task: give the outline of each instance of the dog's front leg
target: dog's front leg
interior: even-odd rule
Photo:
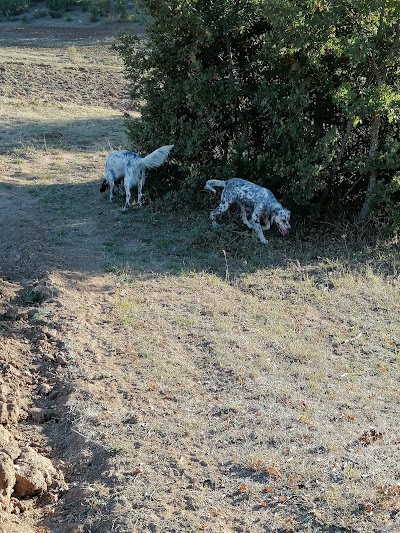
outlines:
[[[269,230],[271,228],[271,224],[270,217],[268,216],[266,217],[264,217],[265,225],[260,227],[263,230]]]
[[[123,210],[124,211],[128,210],[128,209],[130,205],[131,194],[130,191],[130,187],[125,184],[125,189],[126,199],[125,204]]]
[[[243,222],[248,228],[253,229],[253,227],[249,221],[247,217],[247,213],[245,208],[241,203],[240,206],[242,216],[242,220]]]
[[[262,244],[267,245],[268,241],[266,240],[262,231],[258,214],[254,212],[252,216],[252,226]]]

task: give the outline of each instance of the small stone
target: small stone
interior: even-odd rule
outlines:
[[[56,470],[49,459],[40,455],[32,448],[28,446],[22,449],[21,454],[15,462],[15,469],[16,481],[14,490],[15,494],[18,498],[31,497],[48,491],[50,487],[62,489],[66,488],[62,473]]]

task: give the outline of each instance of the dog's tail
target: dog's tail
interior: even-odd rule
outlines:
[[[167,158],[174,145],[166,145],[161,147],[144,157],[139,160],[140,165],[147,169],[151,169],[156,168],[162,165]]]
[[[208,180],[205,185],[204,189],[213,192],[215,195],[216,191],[214,188],[215,187],[220,187],[225,188],[226,184],[226,181],[213,179],[212,180]]]
[[[108,182],[104,179],[101,186],[100,191],[100,192],[104,192],[108,187],[109,189],[109,185]]]

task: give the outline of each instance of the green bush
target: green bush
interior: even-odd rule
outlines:
[[[29,0],[0,0],[0,14],[7,17],[17,15],[23,13],[28,9],[30,2]]]
[[[127,11],[126,6],[126,1],[124,0],[113,0],[113,10],[118,14],[121,16],[126,14]]]
[[[45,0],[45,4],[49,11],[53,12],[57,12],[69,10],[73,6],[74,2],[73,0]]]
[[[100,20],[101,14],[98,8],[94,6],[91,6],[89,9],[90,17],[90,21],[93,22],[97,22]]]
[[[53,10],[49,10],[49,15],[52,16],[50,17],[55,19],[59,18],[62,18],[62,12]]]
[[[113,8],[113,5],[112,0],[92,0],[93,7],[98,10],[100,16],[105,16],[111,13]]]
[[[48,13],[49,12],[44,9],[35,9],[32,14],[32,16],[34,19],[38,19],[46,17]]]
[[[91,0],[81,0],[78,5],[79,5],[83,12],[85,12],[89,11],[91,4]]]
[[[144,152],[166,143],[175,143],[175,156],[179,163],[173,169],[169,184],[198,190],[208,177],[242,177],[269,187],[300,213],[313,217],[347,215],[363,223],[371,212],[384,205],[385,213],[398,209],[398,194],[391,183],[399,167],[400,153],[397,138],[400,109],[399,7],[397,2],[353,0],[288,2],[284,0],[218,0],[170,1],[142,0],[140,4],[148,18],[148,41],[136,41],[134,36],[123,35],[118,46],[131,84],[132,97],[141,111],[141,118],[129,120],[127,126],[133,143],[142,147]],[[377,201],[385,190],[385,203]]]

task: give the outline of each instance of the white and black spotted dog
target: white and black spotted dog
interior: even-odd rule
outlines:
[[[234,178],[226,181],[218,180],[208,180],[204,188],[216,194],[214,187],[222,187],[223,189],[219,206],[209,214],[212,222],[213,226],[217,226],[216,217],[229,209],[231,205],[236,204],[240,206],[243,223],[249,228],[254,230],[262,244],[268,244],[263,233],[263,229],[269,230],[272,223],[276,224],[279,230],[282,235],[287,235],[291,227],[289,223],[290,217],[290,211],[283,207],[276,199],[270,190],[242,179]],[[265,220],[265,226],[260,226],[261,219]],[[251,221],[246,217],[251,213]]]
[[[156,168],[162,165],[168,156],[174,145],[167,145],[161,147],[144,157],[142,157],[135,153],[128,150],[122,150],[110,153],[107,157],[105,165],[104,176],[104,180],[99,192],[104,192],[108,187],[110,188],[109,201],[112,202],[114,185],[123,179],[126,197],[125,204],[123,210],[127,210],[129,208],[131,196],[131,190],[134,186],[138,188],[138,205],[141,206],[142,192],[145,180],[145,170]]]

